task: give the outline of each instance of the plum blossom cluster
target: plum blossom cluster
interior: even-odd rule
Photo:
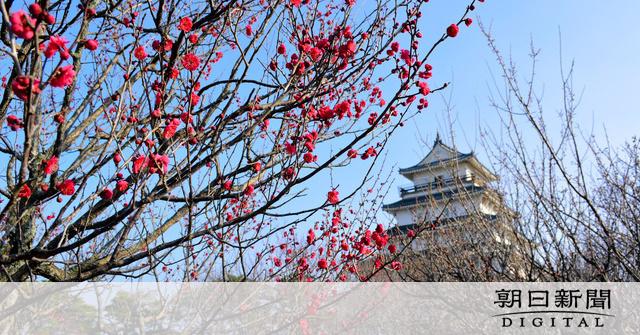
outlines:
[[[29,6],[29,14],[23,10],[18,10],[10,15],[10,30],[17,37],[26,40],[32,40],[38,34],[45,32],[45,25],[53,25],[55,22],[55,17],[46,11],[38,3],[34,3]],[[41,36],[48,39],[47,43],[42,42],[39,46],[39,51],[41,51],[46,58],[51,58],[58,54],[62,60],[67,60],[71,56],[67,45],[68,41],[63,37],[54,35],[52,36]],[[36,95],[41,93],[40,82],[39,78],[34,78],[27,76],[21,75],[16,77],[12,83],[12,88],[17,97],[24,101],[31,95]],[[50,77],[47,83],[54,87],[62,88],[71,84],[75,77],[75,73],[73,65],[56,67]],[[88,45],[95,50],[96,42],[92,40]]]
[[[403,0],[399,3],[379,3],[350,0],[288,0],[282,3],[269,1],[208,3],[157,2],[73,3],[64,0],[56,3],[36,2],[23,9],[14,3],[10,9],[9,36],[27,61],[14,64],[12,56],[2,60],[11,66],[11,75],[3,79],[5,124],[0,161],[11,161],[11,180],[0,195],[7,197],[3,220],[16,227],[33,227],[37,234],[19,245],[39,247],[4,257],[0,263],[29,259],[33,268],[11,268],[17,279],[31,272],[54,280],[84,280],[106,275],[138,275],[159,269],[168,278],[182,271],[188,280],[205,280],[208,273],[247,271],[245,278],[263,270],[264,278],[342,280],[367,278],[365,262],[374,270],[401,270],[395,258],[398,249],[382,226],[360,220],[352,202],[355,192],[327,182],[301,203],[309,208],[287,210],[306,193],[308,182],[356,163],[375,165],[387,139],[407,115],[427,108],[429,94],[439,89],[421,43],[422,0]],[[466,17],[444,30],[443,39],[459,36],[459,29],[472,23]],[[47,258],[66,259],[72,249],[76,262],[53,271]],[[238,266],[249,260],[268,265],[266,270],[260,266]],[[9,242],[23,237],[17,232],[7,232]],[[372,176],[364,171],[363,182]]]

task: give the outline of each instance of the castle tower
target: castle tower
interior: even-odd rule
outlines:
[[[489,219],[497,214],[501,201],[497,193],[488,188],[489,183],[494,181],[498,178],[478,161],[473,152],[464,154],[443,143],[438,134],[429,153],[418,164],[398,171],[401,175],[410,180],[413,184],[400,188],[401,200],[383,206],[383,210],[394,216],[400,229],[404,230],[409,229],[417,224],[442,223],[463,219],[473,215],[481,215]]]
[[[402,257],[403,271],[383,275],[376,280],[446,281],[467,281],[518,280],[526,277],[527,272],[522,259],[530,259],[531,246],[514,230],[513,224],[518,214],[506,206],[501,196],[489,185],[498,178],[478,160],[473,152],[462,153],[443,143],[438,134],[429,153],[418,164],[398,171],[413,184],[400,188],[400,200],[383,206],[383,210],[393,215],[398,225],[387,230],[394,243],[410,246]],[[410,229],[416,234],[407,234]]]

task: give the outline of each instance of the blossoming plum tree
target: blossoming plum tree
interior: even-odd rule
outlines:
[[[387,247],[382,227],[370,232],[366,222],[347,222],[347,201],[357,192],[327,184],[327,199],[310,199],[308,209],[286,206],[311,179],[330,169],[346,166],[355,159],[374,163],[387,140],[413,110],[427,107],[427,95],[447,85],[432,90],[427,83],[433,72],[427,60],[439,44],[457,35],[476,1],[461,9],[462,16],[451,27],[430,33],[433,43],[423,47],[419,23],[426,0],[402,0],[388,3],[347,0],[223,0],[186,2],[174,0],[50,1],[42,0],[32,3],[2,2],[2,31],[3,94],[0,103],[0,160],[5,166],[0,184],[0,267],[3,280],[86,280],[107,276],[142,277],[189,280],[205,280],[238,272],[242,278],[282,279],[282,273],[295,273],[295,279],[345,279],[345,269],[357,274],[358,262]],[[300,241],[296,229],[317,213],[326,213],[326,220],[319,220]]]

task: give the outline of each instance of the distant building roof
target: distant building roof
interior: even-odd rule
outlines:
[[[457,156],[426,163],[419,163],[413,166],[407,168],[399,169],[400,174],[408,173],[430,167],[447,162],[447,161],[462,160],[473,156],[473,153],[469,153],[465,154],[461,153],[458,153]]]
[[[438,133],[431,149],[427,155],[417,164],[408,168],[400,169],[400,174],[408,173],[428,167],[440,164],[447,161],[458,160],[473,156],[473,153],[464,154],[449,146],[443,143],[439,133]]]
[[[483,191],[487,188],[470,184],[469,184],[462,188],[456,188],[449,190],[431,194],[403,199],[393,203],[385,205],[383,205],[383,210],[387,211],[387,210],[426,203],[429,201],[440,200],[444,198],[448,198],[456,194],[464,192],[465,194],[469,194],[482,191]]]
[[[428,154],[419,162],[413,166],[399,169],[399,173],[409,179],[413,179],[411,177],[414,173],[436,167],[436,166],[452,162],[470,161],[475,166],[489,179],[496,179],[495,175],[491,172],[478,161],[473,151],[468,153],[462,153],[444,143],[443,142],[439,134],[438,133],[432,147]]]
[[[475,217],[480,217],[484,219],[491,222],[496,221],[498,217],[497,215],[484,214],[480,215],[468,215],[451,218],[449,218],[420,223],[414,223],[406,225],[400,225],[392,227],[387,230],[387,234],[390,236],[395,236],[404,235],[410,230],[417,230],[431,224],[437,223],[436,228],[451,223],[458,221],[463,221],[470,218]]]

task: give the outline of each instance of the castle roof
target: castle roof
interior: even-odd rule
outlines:
[[[437,201],[443,199],[450,198],[453,196],[460,194],[469,195],[474,193],[486,191],[485,187],[470,184],[463,187],[456,188],[449,190],[415,197],[405,198],[390,204],[383,205],[383,210],[387,211],[405,207],[418,205],[428,203],[432,201]]]
[[[459,163],[465,161],[469,162],[479,170],[490,180],[495,180],[496,176],[492,173],[477,160],[473,151],[466,153],[459,152],[458,150],[443,143],[439,134],[438,133],[432,147],[428,154],[418,163],[413,166],[406,168],[400,168],[399,173],[408,179],[412,179],[411,176],[416,173],[429,170],[441,166],[445,166],[452,163]]]
[[[423,229],[430,225],[434,225],[430,228],[434,229],[438,227],[446,226],[447,224],[459,222],[466,220],[481,219],[489,222],[493,222],[498,219],[498,215],[486,214],[478,214],[474,215],[466,215],[453,218],[447,218],[435,220],[432,220],[428,222],[407,224],[408,225],[401,225],[390,227],[387,231],[388,236],[403,236],[410,230],[418,230]]]

